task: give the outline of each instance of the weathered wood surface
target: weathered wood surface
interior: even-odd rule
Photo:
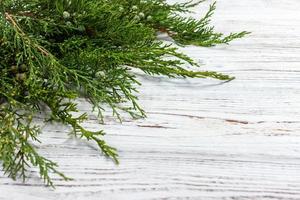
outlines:
[[[182,50],[205,64],[204,68],[224,72],[235,75],[237,79],[229,83],[223,84],[215,80],[169,80],[165,78],[154,78],[140,77],[144,84],[141,89],[140,102],[148,112],[148,118],[144,120],[126,121],[121,125],[109,119],[104,128],[108,133],[107,140],[119,149],[121,163],[118,167],[98,154],[93,145],[71,139],[67,135],[68,129],[60,126],[48,126],[44,128],[43,144],[39,149],[44,155],[58,162],[61,170],[76,180],[65,183],[60,179],[56,179],[57,190],[44,187],[33,171],[31,180],[24,184],[20,181],[12,181],[4,176],[0,176],[0,200],[44,199],[57,200],[136,199],[140,200],[163,199],[300,199],[300,13],[300,0],[219,0],[216,14],[213,21],[218,30],[227,32],[245,30],[252,31],[252,35],[244,39],[234,42],[230,45],[211,48],[188,47]],[[86,125],[93,129],[99,127],[96,120],[90,120]],[[206,7],[201,7],[194,16],[202,14]],[[81,107],[87,110],[86,104],[82,103]]]

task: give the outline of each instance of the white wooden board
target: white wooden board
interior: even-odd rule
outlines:
[[[92,129],[103,127],[108,134],[106,138],[108,142],[119,149],[121,165],[117,166],[100,155],[94,145],[69,138],[67,128],[57,125],[44,127],[43,143],[40,147],[40,152],[47,157],[58,162],[62,171],[74,178],[74,181],[64,182],[59,178],[55,178],[56,190],[44,187],[34,170],[28,182],[13,181],[0,174],[0,200],[38,200],[42,199],[57,200],[138,200],[171,199],[232,199],[236,200],[253,199],[300,199],[300,11],[300,0],[219,0],[213,22],[218,30],[223,32],[247,30],[253,32],[249,37],[233,42],[230,46],[223,45],[212,48],[187,47],[182,50],[200,62],[204,63],[203,69],[215,70],[235,75],[237,79],[229,83],[223,84],[215,80],[205,80],[153,78],[141,76],[140,80],[144,83],[141,89],[140,102],[148,113],[148,119],[134,121],[128,120],[121,124],[109,119],[104,127],[99,125],[93,118],[84,125]],[[196,9],[194,16],[201,16],[208,7],[204,6]],[[90,110],[87,104],[83,102],[79,105],[84,110]]]

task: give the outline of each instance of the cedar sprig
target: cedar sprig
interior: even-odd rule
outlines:
[[[51,173],[57,174],[65,180],[70,179],[57,170],[57,164],[39,154],[37,145],[39,141],[40,127],[35,124],[33,119],[42,111],[47,115],[45,123],[55,121],[72,127],[72,134],[76,137],[95,142],[105,156],[111,158],[118,164],[118,155],[116,149],[108,145],[104,139],[104,130],[94,131],[88,130],[81,125],[83,121],[88,119],[87,114],[75,115],[80,112],[75,102],[77,98],[83,97],[92,104],[98,115],[100,122],[104,121],[105,111],[110,109],[112,113],[118,120],[122,121],[122,114],[127,113],[134,118],[145,117],[145,111],[139,106],[136,87],[141,85],[133,71],[139,70],[149,75],[161,75],[169,77],[214,78],[227,81],[234,79],[227,75],[211,71],[191,71],[183,66],[189,65],[199,67],[197,63],[187,55],[180,53],[175,45],[157,40],[157,34],[164,33],[173,39],[176,44],[185,45],[212,46],[218,44],[226,44],[231,41],[245,36],[248,32],[233,33],[227,36],[216,32],[210,24],[210,19],[216,7],[214,2],[201,20],[182,16],[181,14],[190,12],[190,8],[197,6],[204,1],[189,1],[185,3],[169,4],[164,0],[0,0],[0,158],[5,174],[14,179],[20,177],[25,181],[28,175],[28,170],[32,167],[38,168],[41,177],[47,185],[54,186]]]

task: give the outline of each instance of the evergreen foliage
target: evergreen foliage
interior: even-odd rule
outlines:
[[[107,145],[103,138],[104,134],[102,130],[95,132],[90,131],[81,126],[82,121],[87,119],[87,113],[75,117],[73,112],[78,112],[77,106],[74,100],[79,97],[83,97],[92,103],[98,114],[99,118],[103,120],[104,107],[109,107],[117,118],[121,120],[120,113],[129,113],[132,117],[145,116],[144,111],[138,106],[136,94],[136,86],[140,84],[132,71],[134,67],[150,75],[162,75],[170,77],[187,77],[204,78],[209,77],[224,80],[231,80],[231,77],[216,72],[202,71],[189,71],[182,66],[187,63],[194,66],[199,66],[189,57],[179,52],[176,47],[157,40],[157,32],[167,33],[179,45],[186,45],[211,46],[223,43],[227,43],[234,39],[243,37],[248,32],[234,33],[227,36],[215,32],[213,27],[208,24],[215,8],[215,3],[211,5],[206,15],[200,20],[186,17],[182,17],[182,13],[191,12],[188,10],[204,1],[170,4],[163,0],[0,0],[0,149],[0,157],[5,173],[13,179],[20,177],[25,180],[29,167],[37,167],[46,184],[54,186],[49,174],[55,173],[67,180],[69,179],[57,170],[57,164],[39,154],[34,143],[39,141],[40,128],[33,122],[34,117],[46,108],[48,117],[47,121],[56,121],[72,127],[74,136],[95,142],[106,156],[111,158],[118,164],[118,155],[116,149]]]

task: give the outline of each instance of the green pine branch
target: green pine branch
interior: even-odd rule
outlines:
[[[169,77],[212,78],[228,81],[234,78],[214,71],[195,71],[187,70],[184,66],[188,65],[199,67],[198,63],[188,56],[179,52],[176,45],[157,40],[157,33],[167,33],[177,45],[183,45],[211,46],[219,44],[227,44],[232,40],[244,37],[248,32],[233,33],[227,36],[214,31],[214,27],[210,26],[210,20],[216,8],[216,3],[212,4],[202,19],[183,17],[181,13],[189,13],[190,9],[201,4],[204,0],[192,1],[170,5],[164,0],[0,0],[0,158],[5,174],[14,179],[21,177],[25,181],[28,175],[28,170],[32,167],[37,168],[46,185],[54,186],[52,175],[56,174],[66,180],[71,180],[57,169],[57,164],[42,156],[38,151],[40,129],[35,124],[33,119],[42,111],[46,113],[48,117],[45,123],[55,121],[71,127],[73,136],[94,142],[105,155],[118,163],[118,155],[116,149],[108,145],[104,139],[105,135],[103,130],[91,131],[84,128],[81,123],[88,118],[86,113],[75,118],[74,113],[80,112],[73,100],[82,97],[93,104],[93,109],[97,111],[101,123],[104,119],[105,113],[108,108],[118,120],[122,121],[122,114],[126,113],[134,118],[145,117],[145,111],[139,106],[136,87],[141,84],[132,70],[137,69],[149,75],[160,75]]]

